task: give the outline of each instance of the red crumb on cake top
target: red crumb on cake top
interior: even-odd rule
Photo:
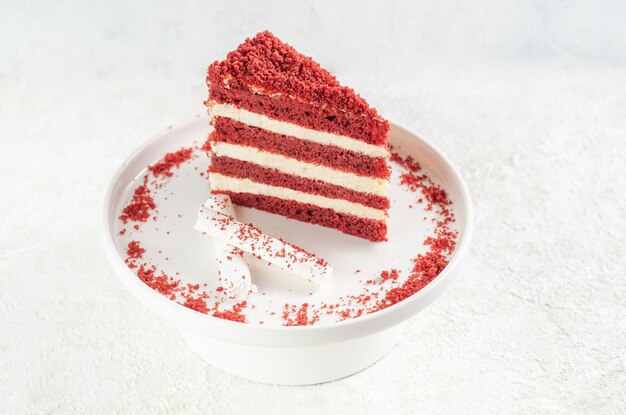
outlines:
[[[291,46],[283,42],[268,31],[264,31],[245,41],[235,50],[229,53],[224,61],[215,61],[208,69],[207,82],[215,84],[227,83],[228,88],[248,90],[252,87],[260,88],[266,93],[278,93],[291,95],[306,101],[323,103],[353,113],[378,119],[385,123],[375,109],[371,108],[353,89],[340,85],[336,78],[311,58],[300,53]]]

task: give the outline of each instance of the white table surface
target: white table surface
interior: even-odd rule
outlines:
[[[577,60],[486,59],[464,60],[451,55],[410,67],[382,62],[356,70],[332,63],[341,79],[365,96],[382,114],[432,140],[461,169],[474,199],[477,225],[470,256],[460,278],[438,301],[410,321],[405,336],[387,357],[365,371],[337,382],[307,387],[276,387],[244,381],[208,366],[188,349],[172,326],[154,315],[123,290],[105,261],[99,231],[101,205],[111,174],[130,152],[159,130],[203,111],[205,65],[235,44],[218,45],[200,53],[197,36],[183,53],[170,38],[186,39],[182,22],[166,26],[162,38],[134,38],[142,32],[112,25],[111,34],[97,24],[97,12],[83,22],[75,9],[39,15],[32,4],[9,19],[5,13],[1,44],[10,56],[0,68],[0,413],[48,414],[65,413],[234,413],[619,413],[626,413],[626,272],[624,254],[626,243],[626,66]],[[30,15],[40,25],[24,28]]]

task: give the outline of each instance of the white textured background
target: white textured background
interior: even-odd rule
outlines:
[[[211,413],[567,413],[626,414],[626,274],[624,255],[626,244],[626,4],[622,1],[512,1],[268,2],[16,1],[0,0],[0,414],[120,413]],[[167,125],[186,119],[203,110],[205,67],[246,37],[266,28],[313,56],[378,107],[381,113],[431,139],[458,165],[469,184],[476,207],[476,235],[466,269],[450,291],[410,322],[406,335],[386,358],[362,373],[337,382],[311,387],[275,387],[243,381],[207,366],[188,349],[171,325],[148,312],[122,289],[103,258],[98,225],[104,191],[115,168],[144,140]]]

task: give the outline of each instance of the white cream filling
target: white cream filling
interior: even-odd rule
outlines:
[[[248,179],[236,178],[227,176],[217,173],[209,173],[209,180],[212,191],[228,191],[274,197],[301,203],[306,203],[363,218],[382,221],[386,219],[387,215],[384,211],[341,199],[334,199],[322,196],[302,192],[282,187],[278,187],[252,181]]]
[[[222,142],[212,143],[211,149],[212,153],[217,156],[224,156],[257,164],[269,168],[273,168],[285,174],[290,174],[306,178],[319,180],[360,192],[369,193],[386,196],[389,184],[388,180],[384,179],[357,175],[352,173],[336,170],[325,166],[317,165],[301,161],[281,155],[260,150],[254,147],[244,146]]]
[[[230,104],[223,104],[212,101],[208,105],[208,110],[211,116],[219,116],[231,119],[259,128],[275,133],[291,136],[325,145],[333,145],[348,150],[364,154],[371,157],[387,157],[389,154],[386,146],[377,146],[349,137],[321,131],[314,130],[290,123],[273,119],[261,114],[255,113],[242,109]]]

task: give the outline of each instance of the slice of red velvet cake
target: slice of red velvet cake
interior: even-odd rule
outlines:
[[[213,63],[208,70],[209,97],[206,103],[214,130],[209,137],[211,160],[209,179],[212,191],[230,195],[234,203],[337,229],[343,232],[374,241],[386,240],[389,175],[387,139],[390,124],[351,89],[340,85],[336,78],[310,58],[301,54],[266,31],[244,42],[223,61]]]

